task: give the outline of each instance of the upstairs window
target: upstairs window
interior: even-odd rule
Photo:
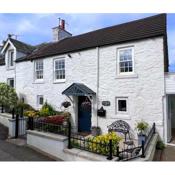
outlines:
[[[43,60],[38,60],[36,61],[35,62],[35,79],[38,80],[42,80],[43,78]]]
[[[63,59],[58,59],[54,61],[54,79],[55,81],[64,80],[65,78],[65,60]]]
[[[14,50],[9,50],[8,53],[8,67],[13,67],[14,65]]]
[[[133,68],[134,70],[133,65],[133,47],[129,47],[131,48],[123,48],[118,50],[118,68],[119,74],[126,73],[130,73],[134,71]]]

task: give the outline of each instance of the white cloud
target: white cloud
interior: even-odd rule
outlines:
[[[33,22],[25,19],[20,21],[19,22],[16,27],[15,32],[15,33],[20,34],[27,32],[36,32],[37,30],[36,25],[35,27],[34,23],[31,23]]]

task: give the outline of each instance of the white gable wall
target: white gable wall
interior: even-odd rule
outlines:
[[[163,37],[150,39],[123,44],[117,44],[112,46],[102,47],[99,49],[100,63],[100,69],[99,108],[101,107],[101,102],[104,100],[108,100],[111,102],[111,106],[107,107],[103,107],[107,110],[107,116],[103,119],[99,117],[98,120],[99,124],[106,133],[108,125],[114,121],[121,119],[127,121],[133,129],[137,120],[143,119],[151,124],[155,121],[162,137],[163,135],[163,104],[162,99],[164,95],[164,74],[163,41]],[[66,55],[57,56],[44,59],[44,82],[41,84],[36,84],[33,79],[34,71],[34,62],[25,62],[17,63],[16,71],[17,79],[17,83],[16,88],[18,92],[26,96],[26,101],[34,107],[37,108],[37,95],[44,95],[44,99],[50,103],[58,110],[60,110],[61,103],[67,98],[60,93],[73,83],[83,83],[97,93],[97,48],[87,50],[71,54],[71,59]],[[117,49],[124,46],[134,46],[135,73],[134,77],[126,78],[117,78],[116,73],[116,57]],[[66,61],[66,83],[53,83],[53,60],[60,57],[64,57]],[[115,97],[128,97],[129,109],[128,115],[116,115]],[[92,125],[97,125],[96,108],[96,99],[93,97],[93,108]],[[72,110],[73,118],[77,118],[76,104],[74,104]],[[78,123],[76,119],[74,123]],[[76,98],[74,98],[75,102]]]
[[[14,67],[12,68],[8,68],[8,51],[13,49],[14,51],[14,60],[15,62],[15,60],[24,56],[25,56],[27,55],[21,52],[17,51],[13,44],[9,41],[8,41],[7,45],[7,49],[5,51],[5,62],[6,64],[2,66],[0,66],[0,82],[4,82],[7,83],[7,79],[10,78],[14,78],[15,82],[16,85],[16,64],[14,61],[14,63]]]
[[[15,80],[15,66],[16,66],[14,62],[14,68],[10,69],[8,67],[8,51],[13,49],[14,51],[14,58],[16,58],[16,48],[10,43],[12,42],[9,42],[9,46],[7,46],[7,48],[5,52],[5,62],[6,64],[2,66],[0,66],[0,73],[1,71],[0,78],[0,82],[4,82],[7,83],[7,79],[10,78],[14,78]],[[16,84],[16,81],[15,82]]]

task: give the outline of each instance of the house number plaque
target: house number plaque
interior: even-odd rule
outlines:
[[[102,105],[105,106],[110,106],[110,101],[102,101]]]

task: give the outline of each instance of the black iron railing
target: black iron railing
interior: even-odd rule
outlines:
[[[126,161],[134,159],[140,157],[144,158],[147,150],[148,144],[149,146],[150,141],[155,133],[155,123],[154,123],[147,136],[145,141],[146,142],[142,141],[142,145],[138,146],[135,146],[131,148],[121,150],[120,152],[119,147],[119,146],[113,144],[112,140],[109,140],[109,142],[104,144],[105,143],[98,142],[92,139],[89,139],[79,135],[71,133],[71,124],[69,124],[68,131],[68,142],[69,140],[68,147],[69,149],[74,148],[76,148],[87,151],[102,155],[107,156],[108,161],[113,159],[113,157],[118,157],[118,160]]]
[[[76,148],[90,152],[102,155],[109,157],[110,160],[110,148],[114,147],[108,143],[104,143],[95,141],[95,138],[94,141],[91,137],[91,139],[86,138],[83,136],[81,136],[75,133],[71,133],[71,137],[70,142],[72,143],[70,143],[72,148]]]
[[[108,142],[106,143],[97,141],[95,138],[90,137],[90,138],[82,136],[76,133],[72,132],[71,122],[68,122],[68,125],[64,126],[63,124],[55,124],[47,123],[43,122],[42,118],[32,119],[34,118],[29,118],[28,123],[28,129],[32,130],[36,130],[45,132],[49,132],[66,136],[68,136],[68,149],[75,148],[83,150],[97,154],[106,156],[108,160],[111,160],[117,156],[119,161],[126,161],[140,157],[144,158],[145,157],[145,153],[152,138],[155,133],[155,123],[154,123],[147,136],[145,141],[146,142],[142,141],[142,145],[138,146],[135,146],[131,148],[125,149],[120,150],[118,145],[114,144],[113,145],[112,139]]]
[[[117,153],[115,156],[116,156],[120,159],[118,160],[126,161],[134,159],[140,157],[144,158],[145,156],[145,152],[146,154],[147,149],[152,138],[155,133],[155,123],[153,123],[153,125],[150,130],[147,136],[146,137],[145,141],[142,141],[142,145],[138,146],[134,146],[134,147],[128,149],[124,149],[121,151],[119,151],[119,147]]]
[[[119,160],[125,161],[133,159],[140,157],[141,157],[141,155],[140,151],[142,150],[142,146],[137,146],[139,147],[128,148],[130,149],[124,149],[121,151],[117,151],[117,154],[115,156],[119,158],[118,160],[121,161]]]
[[[146,137],[145,144],[144,142],[144,147],[145,151],[146,151],[151,140],[156,131],[155,124],[154,122],[153,125],[149,133]]]
[[[44,122],[44,118],[43,117],[39,118],[35,118],[29,117],[28,122],[28,129],[33,130],[41,131],[44,132],[48,132],[56,134],[65,135],[63,136],[68,136],[68,125],[58,124]]]

